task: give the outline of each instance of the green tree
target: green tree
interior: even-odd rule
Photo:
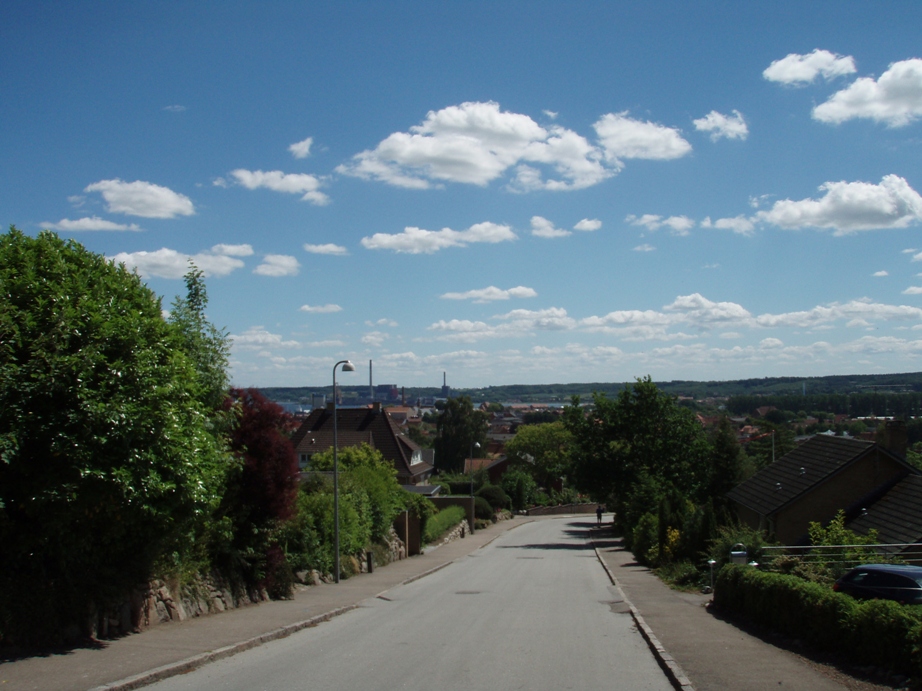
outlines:
[[[696,502],[704,501],[707,493],[709,447],[704,432],[691,411],[678,405],[674,397],[663,393],[647,376],[624,388],[614,400],[602,395],[593,395],[593,404],[587,412],[580,407],[578,397],[565,411],[565,424],[576,440],[573,460],[574,474],[578,487],[599,500],[610,501],[623,528],[630,534],[637,520],[653,506],[659,497],[674,490]]]
[[[0,238],[0,555],[0,637],[23,641],[48,641],[68,625],[85,625],[93,612],[124,596],[130,588],[149,578],[155,565],[181,546],[214,509],[228,466],[228,456],[208,425],[196,369],[182,349],[178,330],[163,320],[160,301],[138,276],[73,242],[44,231],[34,239],[13,228]]]
[[[228,335],[208,321],[205,311],[208,303],[207,290],[203,279],[204,275],[190,260],[190,268],[184,278],[187,291],[186,298],[176,297],[170,311],[169,322],[178,329],[181,347],[193,363],[198,374],[199,397],[203,404],[211,410],[217,411],[223,405],[229,386],[227,366],[230,349]]]
[[[710,437],[711,450],[706,495],[712,499],[714,508],[719,511],[728,511],[730,507],[726,495],[731,490],[741,481],[742,463],[742,452],[734,429],[727,416],[723,416],[716,427],[712,431]]]
[[[570,474],[570,456],[573,436],[561,421],[548,423],[520,426],[514,438],[507,443],[505,449],[508,457],[519,467],[528,471],[539,485],[548,488],[553,487],[557,480]]]
[[[486,444],[486,416],[483,412],[475,410],[469,397],[448,398],[438,416],[436,424],[436,437],[433,443],[435,454],[435,465],[440,471],[459,472],[464,469],[464,461],[469,455],[474,444],[480,444],[482,449]]]

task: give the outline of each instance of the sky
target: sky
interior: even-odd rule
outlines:
[[[351,359],[357,372],[338,374],[340,384],[367,384],[372,360],[375,384],[453,387],[627,381],[648,375],[659,381],[922,371],[922,2],[479,2],[55,2],[7,0],[0,11],[0,222],[34,235],[46,228],[136,270],[170,309],[191,261],[206,274],[209,319],[232,339],[231,376],[236,386],[327,386],[336,362]]]

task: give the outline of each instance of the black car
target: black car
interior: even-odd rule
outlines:
[[[834,591],[846,593],[857,599],[885,599],[892,600],[905,604],[922,604],[922,567],[918,566],[891,564],[868,564],[856,567],[837,580],[833,586]]]

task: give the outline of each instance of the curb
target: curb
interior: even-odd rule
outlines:
[[[315,626],[354,609],[358,608],[358,603],[333,610],[306,620],[279,628],[241,642],[166,665],[114,682],[95,687],[89,691],[131,691],[193,670],[206,664],[229,657],[272,641],[287,637],[301,630]]]
[[[628,606],[637,627],[672,684],[677,691],[697,691],[682,669],[657,638],[640,613],[625,595],[619,583],[600,553],[598,548],[590,536],[594,550],[599,561],[612,583],[617,589],[623,600]]]

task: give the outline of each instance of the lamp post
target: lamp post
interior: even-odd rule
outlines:
[[[333,368],[333,451],[334,467],[333,471],[334,477],[334,582],[338,584],[340,580],[340,535],[339,500],[338,444],[336,370],[341,364],[343,372],[355,371],[355,366],[348,360],[343,360],[336,363]]]
[[[479,442],[472,442],[470,449],[470,494],[472,502],[472,511],[475,514],[474,495],[474,476],[473,451],[476,447],[478,449],[482,447]],[[474,533],[475,516],[474,515],[471,525],[471,534]]]

